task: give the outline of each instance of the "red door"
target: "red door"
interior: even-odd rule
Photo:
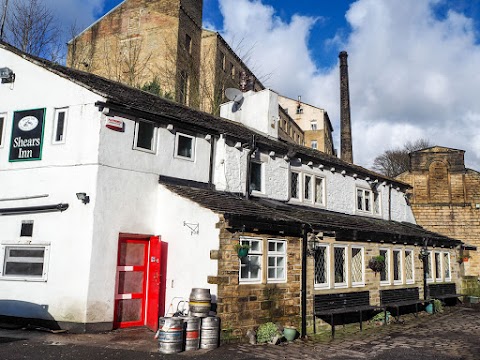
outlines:
[[[161,242],[158,236],[149,237],[132,236],[130,237],[120,237],[117,264],[114,322],[114,328],[120,328],[138,326],[146,326],[155,332],[158,327],[158,319],[165,301],[166,252],[166,244]],[[161,248],[165,248],[164,253]]]

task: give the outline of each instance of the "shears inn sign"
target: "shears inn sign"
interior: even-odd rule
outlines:
[[[40,160],[42,151],[43,137],[44,121],[45,109],[35,109],[33,110],[17,111],[14,113],[12,133],[10,148],[10,153],[9,162],[17,161]]]

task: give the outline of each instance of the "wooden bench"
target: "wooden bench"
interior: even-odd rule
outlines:
[[[444,283],[440,284],[432,284],[428,285],[429,293],[430,298],[433,299],[445,300],[446,299],[453,298],[458,299],[465,296],[464,294],[458,294],[456,291],[456,287],[455,283]]]
[[[419,298],[419,287],[414,288],[404,288],[384,290],[380,290],[380,303],[385,309],[385,320],[387,315],[386,313],[388,308],[396,310],[396,318],[398,322],[400,315],[400,307],[415,306],[415,316],[418,316],[418,304],[422,304],[426,301]]]
[[[366,311],[382,310],[384,309],[377,306],[370,306],[369,291],[364,291],[360,292],[343,293],[329,294],[320,294],[314,295],[314,333],[316,333],[316,317],[329,316],[331,323],[331,330],[332,338],[334,338],[335,332],[335,327],[334,316],[339,314],[354,313],[359,313],[360,319],[360,330],[363,331],[363,326],[362,313]]]

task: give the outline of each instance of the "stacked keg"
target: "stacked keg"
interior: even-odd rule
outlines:
[[[213,316],[209,316],[211,305],[211,295],[209,289],[193,288],[190,295],[189,302],[189,316],[165,318],[160,318],[158,335],[159,343],[159,350],[161,353],[168,354],[199,349],[213,349],[219,346],[220,318]]]

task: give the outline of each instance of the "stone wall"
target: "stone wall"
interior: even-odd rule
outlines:
[[[418,224],[427,229],[462,241],[469,245],[480,247],[480,173],[464,167],[464,151],[440,147],[434,147],[429,149],[416,152],[411,154],[411,165],[412,171],[402,174],[397,178],[412,185],[413,189],[410,198],[411,206]],[[468,262],[463,263],[465,275],[480,276],[480,255],[478,251],[471,250],[467,252],[471,257]]]
[[[240,234],[230,232],[222,224],[220,234],[220,251],[213,256],[218,259],[218,276],[210,279],[212,283],[218,283],[217,314],[221,318],[222,338],[234,337],[238,338],[245,335],[247,331],[269,321],[299,326],[301,313],[301,256],[301,239],[294,237],[288,237],[268,234],[248,233],[241,233],[242,236],[266,239],[284,239],[287,243],[287,283],[267,283],[265,270],[260,284],[239,284],[239,277],[240,261],[234,249],[234,244],[238,243]],[[264,251],[264,261],[266,256]]]

